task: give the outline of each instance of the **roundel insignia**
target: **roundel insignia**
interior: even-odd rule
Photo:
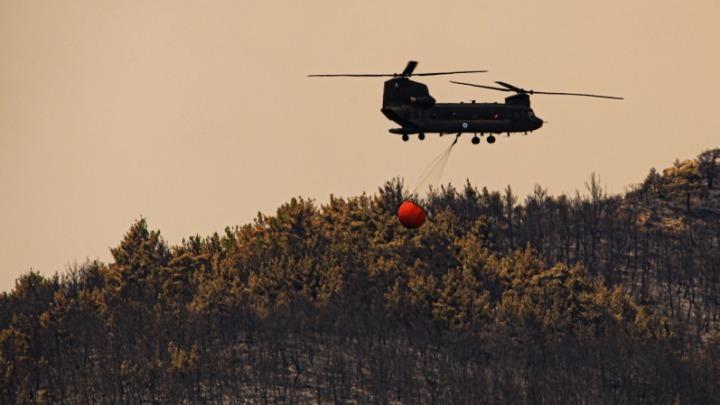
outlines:
[[[463,128],[466,129],[468,128],[468,126],[467,122],[463,122],[462,125]]]

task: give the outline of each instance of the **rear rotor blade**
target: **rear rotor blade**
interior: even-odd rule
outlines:
[[[509,91],[513,91],[511,90],[506,88],[502,88],[490,86],[475,84],[462,82],[454,81],[450,81],[451,83],[469,86],[481,88],[489,89],[508,92]]]
[[[426,76],[445,75],[458,74],[479,73],[485,73],[488,71],[486,70],[469,70],[467,71],[457,71],[439,72],[417,73],[411,75],[414,76]]]
[[[470,70],[458,71],[438,72],[414,73],[414,72],[419,62],[410,60],[407,64],[403,71],[400,73],[387,74],[389,73],[378,73],[358,74],[354,73],[334,74],[316,74],[308,75],[308,77],[396,77],[405,78],[413,76],[431,76],[457,74],[478,73],[484,73],[488,70]]]
[[[406,76],[411,76],[413,72],[417,66],[418,62],[416,61],[409,61],[405,68],[401,74],[403,76],[408,77]]]
[[[394,77],[399,76],[396,74],[311,74],[313,75],[308,75],[308,77]]]
[[[484,73],[488,70],[471,70],[469,71],[461,71],[439,72],[417,73],[407,75],[403,74],[316,74],[308,75],[308,77],[400,77],[423,76],[428,76],[447,75],[456,74],[479,73]]]

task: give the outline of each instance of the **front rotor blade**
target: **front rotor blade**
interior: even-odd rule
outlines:
[[[523,89],[507,83],[500,81],[496,81],[495,83],[499,84],[504,87],[518,93],[524,93],[527,91]]]
[[[620,97],[590,94],[582,93],[576,93],[556,92],[552,92],[532,91],[532,90],[528,92],[531,94],[560,95],[581,96],[598,98],[613,99],[620,100],[624,100],[624,98]]]
[[[439,72],[417,73],[411,75],[414,76],[428,76],[445,75],[458,74],[479,73],[485,73],[488,71],[486,70],[470,70],[468,71],[457,71]]]
[[[490,86],[461,82],[455,81],[450,81],[451,83],[469,86],[488,89],[489,89],[508,92],[506,91],[513,91],[511,90],[506,88],[502,88]]]

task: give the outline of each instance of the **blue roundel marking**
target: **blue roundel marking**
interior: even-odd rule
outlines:
[[[462,125],[463,128],[466,129],[468,128],[468,124],[465,122],[463,122]]]

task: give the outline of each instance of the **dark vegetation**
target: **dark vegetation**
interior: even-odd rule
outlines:
[[[112,263],[89,262],[50,278],[32,272],[19,278],[13,291],[0,295],[0,403],[205,403],[328,402],[393,403],[718,403],[720,387],[720,148],[657,173],[653,169],[644,181],[623,195],[606,195],[593,175],[582,194],[551,196],[540,186],[520,203],[509,187],[501,194],[467,185],[461,189],[446,187],[431,193],[426,206],[434,217],[418,231],[406,231],[393,215],[405,192],[400,180],[388,182],[373,196],[334,198],[322,205],[295,198],[271,216],[259,215],[253,223],[205,238],[192,237],[177,246],[169,246],[140,219],[112,252]]]

